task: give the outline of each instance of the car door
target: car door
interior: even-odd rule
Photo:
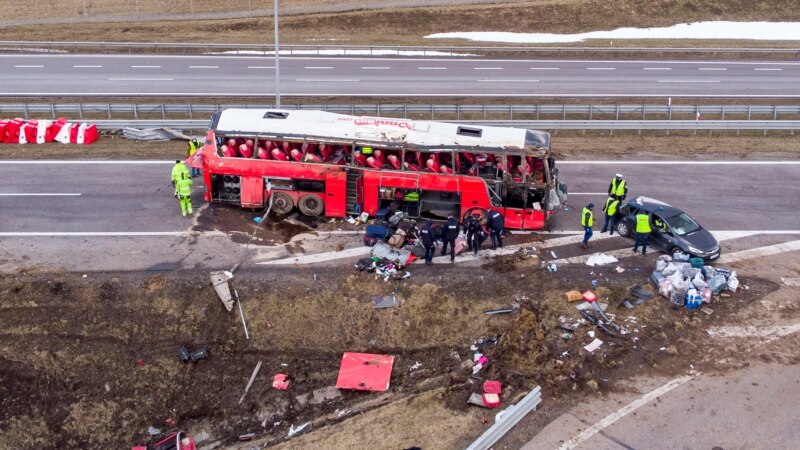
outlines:
[[[665,250],[667,250],[672,246],[669,240],[671,236],[668,226],[663,218],[656,214],[651,213],[650,218],[651,231],[650,236],[650,240],[651,246],[657,246]],[[658,220],[663,224],[662,228],[657,227],[655,224]]]

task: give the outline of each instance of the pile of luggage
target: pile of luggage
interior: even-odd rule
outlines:
[[[367,226],[363,241],[366,246],[374,246],[379,242],[385,242],[390,246],[394,248],[407,250],[417,257],[424,257],[425,250],[421,242],[418,238],[418,229],[414,220],[408,219],[406,213],[399,211],[386,220],[380,218],[376,218],[373,223]]]
[[[688,309],[697,309],[703,304],[712,303],[712,295],[718,295],[725,289],[735,293],[738,288],[739,281],[735,271],[705,265],[703,258],[692,258],[688,255],[678,252],[672,257],[668,255],[661,255],[651,276],[651,280],[661,295],[668,299],[673,305],[684,306]]]

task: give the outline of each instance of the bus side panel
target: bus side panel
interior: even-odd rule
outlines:
[[[524,210],[521,208],[512,208],[506,207],[504,216],[505,220],[505,228],[518,229],[523,229],[524,219]],[[500,208],[492,208],[495,209],[502,209]]]
[[[263,207],[264,203],[264,181],[262,176],[243,176],[241,179],[241,203],[242,207],[257,208]]]
[[[545,225],[545,212],[541,210],[536,210],[531,208],[527,208],[524,212],[524,221],[523,225],[525,230],[540,230],[544,229]]]
[[[325,201],[325,215],[331,217],[343,217],[346,213],[346,172],[340,172],[328,171],[326,173],[325,190],[326,194]]]

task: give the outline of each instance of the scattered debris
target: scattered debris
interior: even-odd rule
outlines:
[[[161,434],[161,430],[152,426],[149,426],[147,433],[152,436],[155,436]]]
[[[595,253],[590,256],[586,262],[586,265],[591,266],[598,266],[618,262],[618,259],[610,255],[603,253]]]
[[[550,253],[554,259],[557,259],[557,257],[554,251],[551,250]]]
[[[565,292],[564,296],[565,295],[568,302],[574,302],[582,300],[583,298],[582,294],[578,291],[577,290],[573,290],[571,291]]]
[[[201,360],[207,359],[209,355],[207,349],[205,348],[201,348],[194,351],[190,354],[190,357],[193,363],[196,363]]]
[[[177,349],[176,354],[180,361],[185,363],[190,361],[190,354],[187,348],[183,346],[181,346],[181,347]]]
[[[617,266],[615,269],[617,273],[623,273],[627,270],[626,269],[620,266]]]
[[[255,433],[246,433],[248,434],[244,434],[237,437],[241,441],[248,441],[252,440],[255,436]]]
[[[506,314],[511,313],[518,311],[520,307],[520,303],[515,303],[510,307],[503,308],[491,310],[485,310],[484,313],[488,315]]]
[[[212,284],[219,297],[225,306],[228,312],[231,312],[233,308],[233,299],[228,282],[233,278],[232,272],[226,271],[217,271],[210,274]]]
[[[548,272],[555,272],[557,271],[557,267],[556,263],[551,263],[547,265],[546,268]]]
[[[246,386],[243,394],[240,399],[238,403],[241,404],[243,401],[246,395],[249,391],[261,367],[262,363],[263,362],[259,361],[258,362]]]
[[[276,374],[273,379],[272,388],[279,390],[287,390],[290,384],[287,374]]]
[[[781,277],[781,281],[787,286],[792,287],[800,287],[800,278],[791,278]]]
[[[308,422],[296,428],[292,425],[290,425],[290,428],[288,432],[287,437],[291,437],[298,433],[299,433],[309,426],[311,422]]]
[[[360,353],[345,352],[343,355],[337,380],[336,387],[340,389],[348,389],[374,391],[386,391],[389,387],[394,358],[394,356]]]
[[[409,372],[416,370],[422,367],[422,365],[421,363],[417,361],[409,368]]]
[[[397,298],[394,292],[390,295],[384,296],[375,296],[372,300],[373,304],[373,308],[378,309],[398,307],[401,303]]]
[[[234,293],[240,314],[240,316],[245,334],[246,339],[249,340],[249,334],[246,323],[239,297],[238,292],[238,290],[234,289]]]
[[[702,308],[702,312],[709,316],[713,314],[713,309],[709,308],[710,307],[704,307],[706,308]]]
[[[595,338],[591,343],[585,346],[584,347],[585,350],[591,353],[598,349],[603,343],[604,342],[597,338]]]

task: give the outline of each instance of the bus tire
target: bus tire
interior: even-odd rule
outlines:
[[[291,196],[285,193],[281,192],[275,192],[271,194],[272,210],[281,215],[290,213],[295,206],[293,200]]]
[[[298,207],[301,212],[305,215],[310,216],[317,216],[321,215],[324,210],[324,204],[321,198],[315,195],[308,194],[301,197],[298,202]]]
[[[475,214],[480,214],[480,225],[486,225],[488,213],[486,209],[481,208],[477,207],[478,208],[472,208],[466,212],[462,218],[462,222],[465,222],[467,218]]]

